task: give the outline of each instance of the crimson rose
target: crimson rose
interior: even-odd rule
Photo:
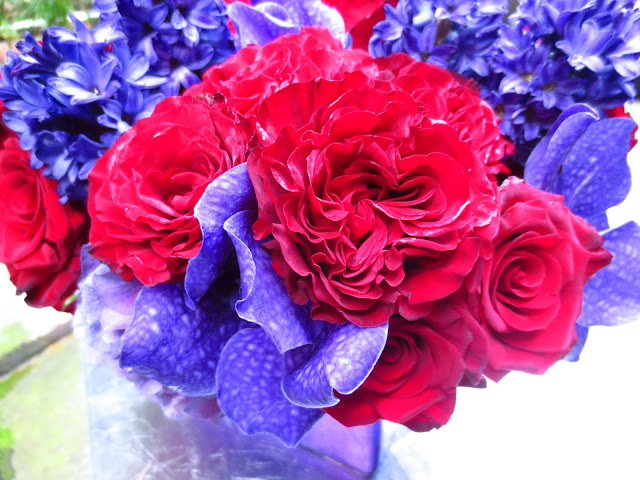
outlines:
[[[194,216],[194,208],[207,186],[217,177],[234,166],[244,162],[250,131],[247,122],[228,111],[225,105],[213,104],[213,99],[205,95],[195,97],[168,98],[158,105],[152,116],[140,121],[123,135],[96,164],[89,176],[89,198],[88,209],[92,220],[90,239],[93,255],[110,266],[127,281],[135,277],[146,285],[183,280],[188,259],[193,258],[200,250],[202,238],[198,220]]]
[[[284,278],[294,300],[300,303],[313,302],[313,318],[339,323],[347,320],[362,326],[375,326],[386,322],[395,311],[397,297],[402,296],[407,307],[441,299],[458,289],[494,234],[489,227],[497,213],[495,186],[488,180],[484,167],[467,143],[461,141],[456,130],[433,116],[429,105],[394,87],[391,83],[354,73],[339,81],[317,81],[290,85],[264,101],[257,119],[266,145],[263,150],[255,149],[248,163],[259,206],[259,219],[253,228],[258,238],[275,237],[265,245],[271,250],[275,270]]]
[[[73,311],[73,304],[66,302],[76,289],[80,272],[79,249],[86,239],[86,216],[81,206],[71,202],[61,205],[57,192],[57,182],[43,176],[41,172],[30,167],[30,154],[21,149],[16,135],[2,127],[1,132],[2,143],[0,147],[0,190],[4,193],[0,199],[0,261],[6,264],[13,282],[19,293],[27,293],[26,302],[33,307],[51,306],[59,310]]]
[[[376,63],[381,70],[380,77],[389,78],[395,86],[411,94],[416,99],[428,105],[431,117],[445,121],[457,130],[462,140],[470,145],[474,152],[486,165],[490,173],[506,172],[507,168],[502,160],[505,155],[513,153],[513,145],[501,135],[496,116],[492,108],[481,99],[477,91],[471,88],[471,83],[467,79],[463,85],[450,73],[438,67],[422,62],[415,61],[406,54],[398,54],[376,59]]]
[[[353,426],[374,423],[381,418],[403,424],[416,431],[425,431],[445,425],[454,411],[456,388],[459,384],[476,385],[481,379],[481,373],[486,364],[486,342],[483,332],[468,310],[457,310],[440,301],[425,319],[410,322],[398,316],[391,317],[387,344],[373,371],[358,390],[349,395],[339,395],[340,403],[324,410],[346,426]]]
[[[211,67],[204,75],[201,83],[189,88],[184,95],[195,95],[205,93],[214,94],[226,100],[231,108],[250,119],[255,116],[262,100],[278,90],[294,82],[305,82],[317,79],[341,79],[345,72],[362,71],[374,77],[377,71],[374,61],[366,52],[343,49],[341,43],[324,28],[307,27],[302,29],[301,34],[284,35],[263,46],[247,46],[221,64]]]
[[[470,281],[471,299],[475,299],[478,318],[487,334],[489,343],[489,363],[485,374],[497,381],[512,369],[540,375],[569,352],[577,341],[575,323],[581,313],[584,285],[596,271],[608,265],[612,258],[611,254],[602,248],[603,239],[594,228],[563,205],[563,197],[541,191],[519,180],[511,178],[500,187],[501,215],[499,231],[494,240],[495,255],[488,260],[480,262]]]

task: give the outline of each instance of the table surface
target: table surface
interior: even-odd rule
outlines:
[[[460,389],[456,411],[449,424],[437,431],[419,435],[396,429],[385,437],[382,459],[385,465],[400,461],[394,473],[385,472],[384,480],[433,479],[437,480],[470,478],[499,480],[557,478],[636,480],[640,477],[640,383],[637,378],[640,364],[640,322],[613,328],[595,327],[591,331],[580,361],[576,363],[560,362],[542,377],[513,372],[498,384],[491,384],[484,390]],[[91,478],[86,400],[78,346],[74,338],[67,338],[50,347],[40,356],[0,380],[0,480],[85,480]],[[69,316],[49,309],[35,310],[28,308],[14,292],[4,268],[0,273],[0,357],[26,339],[36,337],[69,320]],[[613,227],[631,219],[640,220],[640,150],[636,149],[629,157],[636,185],[626,203],[608,212]]]

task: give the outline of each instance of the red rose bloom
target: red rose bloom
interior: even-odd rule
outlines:
[[[66,304],[67,300],[75,292],[80,274],[79,249],[86,239],[86,216],[81,206],[72,202],[62,205],[57,194],[57,181],[43,177],[41,172],[30,167],[29,154],[20,148],[17,136],[3,127],[1,135],[2,141],[0,148],[0,188],[3,193],[0,204],[3,213],[0,217],[0,261],[6,264],[13,282],[16,286],[18,293],[26,293],[26,303],[35,307],[51,306],[61,311],[73,311],[73,304]]]
[[[384,419],[403,424],[416,431],[425,431],[445,425],[454,411],[456,388],[459,384],[476,384],[480,379],[482,370],[486,364],[486,341],[480,327],[467,310],[457,311],[442,302],[434,308],[426,320],[408,321],[397,316],[391,317],[388,341],[384,350],[373,371],[358,390],[349,395],[339,395],[340,403],[324,410],[330,415],[347,426],[370,424],[380,419]]]
[[[345,30],[352,34],[353,47],[368,51],[369,42],[373,32],[374,25],[385,19],[384,8],[385,3],[395,7],[399,0],[322,0],[324,4],[335,8],[339,11],[345,22]]]
[[[90,234],[93,255],[108,265],[127,281],[135,277],[146,285],[182,280],[186,271],[187,261],[199,252],[202,240],[199,223],[194,216],[194,208],[207,186],[217,177],[234,166],[245,162],[246,145],[250,136],[247,122],[230,113],[224,105],[214,105],[207,96],[168,98],[158,105],[152,116],[139,122],[122,136],[95,165],[89,176],[89,199],[88,208],[92,222]]]
[[[476,262],[484,241],[488,244],[494,234],[487,227],[497,214],[495,187],[488,179],[482,163],[454,129],[431,115],[430,107],[384,81],[374,81],[358,73],[347,75],[343,81],[320,81],[290,85],[266,100],[258,115],[258,123],[268,143],[263,150],[255,149],[248,163],[259,206],[259,218],[253,229],[259,239],[273,234],[274,239],[265,245],[271,249],[274,267],[284,279],[294,300],[300,303],[313,302],[313,318],[339,323],[347,320],[362,326],[375,326],[386,322],[395,311],[397,298],[402,295],[410,306],[438,300],[457,290]]]
[[[343,49],[341,43],[332,36],[325,28],[303,28],[301,34],[284,35],[264,46],[247,46],[221,64],[211,67],[204,75],[201,83],[186,90],[185,95],[195,95],[205,93],[219,95],[227,101],[230,107],[250,119],[255,116],[262,100],[278,90],[294,82],[306,82],[316,79],[338,79],[343,77],[345,72],[362,71],[373,76],[378,72],[372,58],[366,52]]]
[[[479,93],[471,87],[470,81],[461,78],[464,84],[460,83],[452,74],[438,67],[422,62],[415,61],[406,54],[397,54],[392,56],[375,59],[381,71],[381,77],[390,79],[395,86],[411,94],[416,99],[428,105],[432,117],[446,122],[457,130],[462,141],[469,144],[474,152],[486,165],[489,173],[508,172],[507,166],[501,162],[505,155],[513,153],[514,146],[501,135],[497,118],[492,108],[480,98]]]
[[[603,239],[594,228],[563,205],[563,197],[541,191],[519,180],[511,179],[501,185],[500,192],[502,214],[498,233],[494,240],[495,255],[489,260],[478,264],[475,281],[470,279],[472,297],[477,302],[478,318],[487,334],[489,343],[489,363],[485,374],[496,381],[511,370],[540,374],[571,351],[577,340],[575,323],[581,313],[584,286],[593,274],[610,263],[612,255],[602,248]]]

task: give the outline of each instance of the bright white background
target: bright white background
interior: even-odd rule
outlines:
[[[460,389],[456,410],[449,424],[438,431],[405,437],[394,443],[391,454],[403,457],[409,452],[421,452],[414,462],[423,473],[414,475],[402,474],[397,480],[447,479],[482,480],[575,479],[640,480],[640,321],[620,327],[597,327],[592,329],[579,363],[559,362],[544,377],[513,373],[498,384],[491,384],[484,390]],[[27,309],[19,299],[12,296],[13,287],[3,271],[0,279],[1,321],[22,317],[34,330],[35,324],[42,325],[62,319],[49,309],[38,311]],[[635,187],[626,202],[609,213],[612,227],[631,219],[640,220],[640,147],[630,155]],[[640,121],[640,107],[636,107],[636,118]]]

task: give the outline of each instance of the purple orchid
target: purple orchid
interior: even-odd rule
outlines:
[[[96,363],[105,364],[135,384],[136,388],[160,406],[168,417],[177,418],[185,414],[206,419],[213,418],[221,413],[215,397],[193,397],[180,394],[151,378],[138,374],[134,370],[124,371],[118,367],[123,335],[134,320],[136,300],[144,285],[136,281],[126,282],[110,271],[107,265],[102,264],[89,255],[89,247],[85,246],[81,254],[82,266],[82,278],[80,282],[80,293],[73,325],[76,336],[85,342],[91,349],[87,351]]]
[[[344,22],[339,12],[335,9],[326,5],[320,0],[254,0],[252,6],[241,2],[234,2],[228,5],[228,15],[233,22],[238,33],[238,41],[239,47],[244,47],[250,44],[263,45],[282,35],[292,33],[299,33],[303,26],[324,26],[338,39],[346,45],[349,41]]]
[[[585,105],[578,104],[567,109],[532,153],[527,162],[524,177],[528,183],[544,190],[564,196],[566,205],[576,214],[585,218],[603,233],[606,248],[614,254],[613,262],[606,268],[596,273],[586,286],[584,292],[583,313],[576,323],[580,342],[566,359],[577,360],[586,340],[588,328],[595,325],[617,325],[637,319],[640,311],[640,226],[632,222],[610,230],[606,210],[619,204],[627,197],[631,187],[631,174],[627,161],[631,135],[636,125],[633,120],[626,118],[609,118],[601,119],[595,111]]]
[[[80,299],[75,321],[76,329],[93,347],[106,353],[141,390],[163,405],[180,406],[178,412],[206,417],[215,413],[217,406],[247,434],[266,432],[276,436],[288,445],[295,445],[323,414],[321,408],[339,402],[332,392],[351,393],[361,385],[372,370],[386,343],[388,327],[362,328],[349,323],[338,325],[310,319],[310,306],[293,304],[281,278],[273,270],[270,255],[253,236],[252,226],[257,216],[256,200],[245,163],[226,172],[209,185],[195,209],[203,234],[203,244],[199,255],[190,261],[184,284],[163,284],[151,287],[125,282],[85,253],[86,272],[80,286]]]

